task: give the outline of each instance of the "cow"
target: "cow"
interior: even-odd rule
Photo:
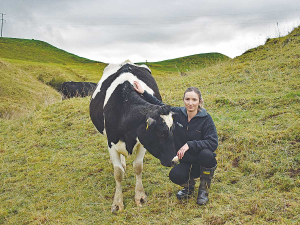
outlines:
[[[178,159],[173,141],[172,132],[174,127],[173,122],[173,114],[170,110],[170,106],[165,105],[161,106],[153,105],[146,101],[142,95],[136,92],[133,86],[135,81],[139,81],[144,88],[149,93],[161,100],[159,90],[149,68],[145,65],[135,65],[128,60],[121,64],[110,64],[103,70],[103,75],[98,84],[96,89],[91,98],[90,105],[90,116],[93,123],[97,130],[102,134],[106,135],[110,157],[114,168],[114,177],[116,184],[116,188],[113,203],[111,209],[112,213],[124,210],[121,182],[123,180],[126,167],[125,157],[135,153],[135,158],[133,164],[134,171],[136,176],[135,199],[137,206],[141,206],[147,199],[142,182],[143,160],[146,150],[159,160],[163,166],[170,166],[177,163]]]
[[[70,81],[68,82],[64,82],[61,87],[60,91],[62,95],[62,98],[63,100],[68,98],[77,97],[82,97],[91,96],[95,90],[95,89],[97,85],[96,83],[86,82],[76,82]]]

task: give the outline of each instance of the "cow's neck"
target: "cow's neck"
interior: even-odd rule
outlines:
[[[159,108],[161,106],[154,105],[150,103],[145,100],[139,95],[137,94],[135,90],[134,90],[131,92],[127,93],[126,99],[132,103],[130,104],[126,104],[125,107],[127,110],[129,115],[134,115],[137,117],[132,119],[139,120],[144,119],[150,115],[148,114],[150,114]]]

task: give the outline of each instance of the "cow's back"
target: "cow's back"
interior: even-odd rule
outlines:
[[[149,69],[141,66],[137,66],[132,64],[125,64],[117,70],[109,69],[115,73],[111,74],[105,74],[105,70],[103,76],[99,82],[97,87],[91,99],[90,106],[90,114],[92,121],[99,132],[103,134],[105,127],[105,114],[109,114],[109,117],[114,119],[113,123],[118,124],[121,119],[123,110],[122,109],[122,105],[124,104],[124,100],[122,92],[125,80],[132,84],[137,80],[142,82],[146,84],[147,86],[146,90],[150,91],[156,97],[161,100],[161,97],[156,82],[151,74]],[[131,104],[127,102],[126,104]]]

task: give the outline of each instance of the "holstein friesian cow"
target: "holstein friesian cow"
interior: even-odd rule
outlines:
[[[62,95],[62,99],[65,99],[75,97],[82,97],[91,96],[94,92],[96,88],[97,84],[96,83],[86,82],[78,82],[68,81],[70,82],[65,82],[63,83],[61,88],[60,91]]]
[[[99,132],[107,136],[110,157],[114,167],[114,176],[116,183],[116,190],[111,210],[113,213],[124,210],[121,182],[124,176],[126,166],[125,157],[135,152],[135,159],[133,163],[133,167],[136,175],[135,199],[136,205],[141,206],[146,200],[146,195],[142,183],[142,178],[143,160],[146,150],[159,159],[162,165],[169,166],[173,163],[177,163],[178,160],[173,142],[172,132],[173,126],[173,120],[171,111],[169,106],[159,106],[148,103],[143,97],[134,90],[133,85],[133,81],[139,81],[146,91],[161,100],[161,97],[158,88],[149,68],[146,65],[138,66],[127,61],[120,65],[110,64],[104,69],[103,75],[97,86],[95,91],[92,96],[90,104],[90,114],[92,121]]]

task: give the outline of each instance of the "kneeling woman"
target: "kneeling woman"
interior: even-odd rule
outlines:
[[[195,188],[195,179],[200,177],[200,182],[197,200],[197,204],[202,205],[206,204],[208,201],[208,189],[210,188],[212,177],[217,166],[215,150],[217,149],[218,143],[218,137],[214,122],[211,117],[203,107],[203,100],[201,96],[201,92],[196,87],[190,87],[185,91],[183,99],[185,107],[172,107],[172,111],[176,113],[174,117],[175,128],[174,131],[174,141],[180,163],[171,169],[169,177],[172,182],[183,187],[176,195],[178,199],[185,199],[191,196]],[[150,94],[145,91],[138,81],[134,82],[134,87],[137,92],[143,95],[146,100],[150,103],[158,105],[162,105],[164,104]]]

